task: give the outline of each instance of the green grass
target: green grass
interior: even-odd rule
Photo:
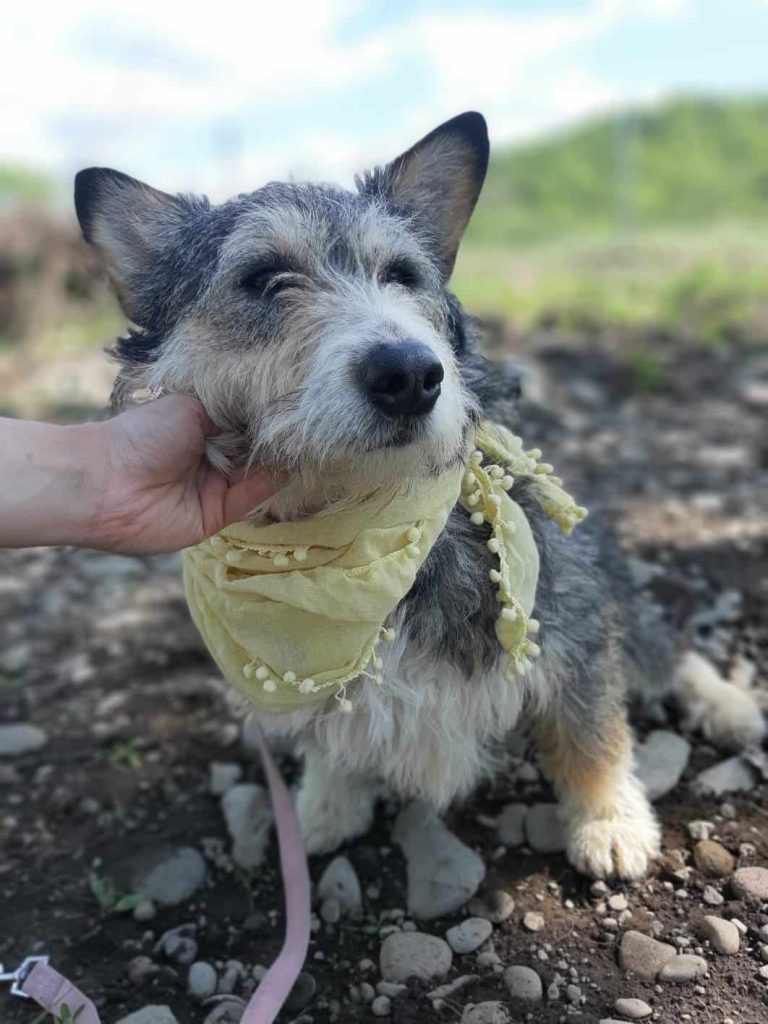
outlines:
[[[521,329],[543,324],[581,332],[645,328],[670,331],[713,346],[734,339],[760,342],[768,338],[768,234],[744,223],[724,223],[718,226],[647,230],[639,234],[631,244],[597,238],[519,246],[480,246],[467,242],[459,258],[452,286],[468,309],[483,316],[508,320]]]
[[[580,236],[624,236],[650,228],[702,226],[714,219],[768,223],[768,98],[721,98],[692,97],[673,100],[653,109],[633,110],[587,122],[541,141],[495,152],[492,158],[485,187],[469,230],[469,241],[479,246],[522,244]]]

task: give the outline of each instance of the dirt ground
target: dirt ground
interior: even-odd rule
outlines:
[[[218,799],[208,789],[211,762],[238,762],[246,780],[261,781],[259,768],[241,744],[241,709],[218,677],[185,613],[177,556],[135,560],[72,550],[0,552],[0,722],[30,722],[44,730],[47,740],[38,750],[0,760],[0,961],[12,967],[24,956],[44,951],[98,1003],[106,1024],[149,1004],[168,1004],[182,1024],[203,1022],[216,1005],[199,1005],[187,993],[187,967],[153,950],[159,936],[176,925],[195,924],[198,958],[219,968],[235,959],[247,970],[272,962],[283,931],[282,898],[273,841],[264,866],[250,875],[233,867]],[[649,391],[633,370],[596,346],[579,352],[566,339],[541,335],[528,341],[521,359],[528,377],[523,433],[542,447],[581,502],[607,509],[623,536],[638,575],[682,635],[726,672],[741,658],[756,666],[759,684],[768,685],[768,351],[709,352],[660,341],[663,374]],[[466,974],[478,976],[436,1009],[421,981],[391,1001],[390,1018],[398,1024],[459,1022],[465,1004],[500,999],[515,1020],[596,1022],[621,1015],[612,1008],[617,997],[639,997],[651,1006],[656,1021],[749,1024],[768,1021],[768,979],[762,980],[757,929],[768,924],[768,904],[735,898],[728,877],[706,879],[690,858],[694,843],[686,823],[705,819],[739,866],[768,865],[768,784],[756,768],[751,790],[707,797],[695,796],[690,784],[702,769],[726,757],[698,737],[680,784],[657,804],[665,853],[648,881],[611,889],[627,896],[630,916],[607,928],[605,900],[571,869],[563,856],[500,848],[492,823],[506,802],[552,799],[536,771],[485,788],[448,818],[450,830],[484,857],[488,886],[513,895],[516,910],[494,929],[493,944],[501,964],[529,964],[542,978],[546,999],[531,1005],[510,998],[499,970],[477,967],[474,955],[455,956],[447,981]],[[308,1001],[279,1019],[320,1023],[374,1020],[364,983],[377,984],[381,930],[401,925],[406,904],[404,858],[389,836],[396,807],[384,804],[373,831],[346,849],[364,892],[364,918],[316,925],[306,968],[317,988]],[[130,865],[169,846],[196,846],[207,858],[207,881],[192,897],[143,921],[114,907]],[[693,983],[658,985],[624,973],[616,959],[622,933],[628,928],[649,932],[690,952],[701,946],[710,972]],[[718,956],[702,940],[699,923],[706,913],[739,920],[746,927],[738,954]],[[0,991],[2,1024],[33,1024],[37,1009]],[[545,926],[534,934],[521,925],[526,911],[542,913]],[[724,894],[725,903],[712,909],[701,900],[705,884]],[[464,914],[419,926],[439,937]],[[116,892],[94,896],[92,877],[115,880]],[[310,864],[315,882],[330,858]],[[236,991],[246,996],[250,984],[241,978]]]

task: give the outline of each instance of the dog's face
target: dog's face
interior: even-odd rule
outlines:
[[[130,387],[155,387],[197,395],[230,439],[236,439],[239,457],[298,473],[363,470],[385,478],[439,472],[463,458],[474,404],[459,371],[465,339],[461,313],[446,288],[461,237],[482,186],[489,156],[485,122],[479,114],[465,114],[443,125],[389,165],[358,180],[356,193],[320,185],[272,184],[213,208],[203,199],[169,196],[115,171],[94,168],[77,175],[75,201],[84,236],[99,250],[127,315],[138,328],[118,348]]]

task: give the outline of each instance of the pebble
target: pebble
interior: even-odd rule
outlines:
[[[239,782],[242,776],[242,768],[238,763],[220,762],[211,762],[209,766],[209,790],[212,795],[218,796],[222,795],[233,786]]]
[[[687,824],[687,830],[692,839],[697,840],[708,840],[716,829],[712,822],[701,820],[695,820]]]
[[[708,964],[702,957],[692,954],[683,953],[665,963],[658,975],[659,982],[684,983],[701,977],[708,972]]]
[[[521,846],[525,842],[524,823],[527,811],[526,805],[519,803],[513,803],[505,806],[499,816],[496,828],[496,839],[506,847],[513,848]]]
[[[696,843],[693,853],[695,865],[708,877],[717,878],[732,874],[735,866],[735,860],[732,854],[719,843],[710,839],[703,839]]]
[[[485,866],[481,857],[450,832],[426,803],[413,801],[399,813],[393,832],[393,839],[404,850],[407,866],[408,911],[414,917],[426,920],[453,914],[475,895],[485,875]]]
[[[243,1015],[245,1004],[243,1000],[237,997],[231,996],[218,1000],[210,1012],[204,1019],[203,1024],[239,1024]]]
[[[48,740],[47,734],[41,729],[33,725],[25,723],[12,723],[10,724],[0,724],[0,756],[18,756],[38,750],[44,746]]]
[[[233,995],[242,978],[244,971],[242,963],[235,960],[230,960],[226,962],[225,969],[218,981],[217,988],[217,994],[222,995]]]
[[[761,867],[745,867],[737,869],[731,880],[731,889],[738,898],[753,899],[763,901],[768,901],[768,869]]]
[[[404,982],[413,977],[425,980],[444,977],[450,969],[453,957],[450,946],[443,940],[434,936],[417,932],[399,932],[388,936],[383,942],[380,952],[380,972],[383,980],[391,982]]]
[[[217,974],[212,965],[206,962],[199,961],[192,964],[189,969],[187,981],[187,990],[189,995],[201,1002],[215,993],[217,985]]]
[[[131,875],[130,891],[163,906],[175,906],[190,898],[202,885],[206,877],[206,865],[203,857],[195,848],[187,846],[173,848],[164,848],[149,855],[140,855]]]
[[[178,1024],[177,1019],[167,1005],[149,1005],[120,1019],[116,1024]]]
[[[161,953],[169,960],[175,963],[186,965],[192,964],[197,956],[198,947],[194,937],[196,933],[196,928],[194,924],[182,924],[163,933],[156,943],[154,949],[154,953]]]
[[[407,985],[401,983],[397,983],[385,981],[379,981],[376,985],[376,990],[377,994],[387,996],[391,999],[395,998],[407,992]]]
[[[486,1001],[476,1004],[468,1004],[464,1009],[461,1019],[461,1024],[509,1024],[510,1019],[509,1014],[504,1004],[498,1001]]]
[[[489,920],[478,917],[472,917],[449,929],[446,934],[446,938],[452,950],[458,954],[467,954],[475,951],[491,936],[493,928]]]
[[[515,909],[515,902],[510,893],[500,889],[490,890],[471,900],[468,905],[468,910],[471,915],[482,918],[489,921],[493,924],[500,924],[509,918]]]
[[[539,803],[530,807],[525,817],[525,833],[528,845],[535,851],[543,853],[551,853],[562,852],[566,846],[565,830],[558,814],[558,804]]]
[[[637,747],[635,755],[636,763],[636,774],[645,787],[649,799],[654,802],[667,794],[677,785],[689,761],[691,750],[690,743],[676,733],[668,730],[655,730],[650,733],[644,742]]]
[[[131,984],[137,987],[142,987],[152,978],[156,976],[160,971],[159,967],[149,956],[138,956],[131,960],[126,967],[126,974]]]
[[[653,938],[637,931],[631,930],[624,933],[621,943],[619,955],[619,961],[622,969],[633,973],[645,980],[653,980],[667,961],[678,955],[675,947],[669,944],[660,942]]]
[[[371,1003],[371,1012],[376,1017],[388,1017],[391,1013],[391,1000],[385,995],[378,995]]]
[[[768,963],[758,970],[758,976],[764,980],[768,981]]]
[[[614,1007],[617,1012],[632,1020],[641,1020],[651,1015],[652,1009],[647,1003],[640,999],[636,998],[620,998],[615,1001]]]
[[[702,932],[709,941],[716,952],[726,955],[732,955],[739,951],[740,943],[740,936],[739,931],[733,923],[715,916],[706,915],[701,922]]]
[[[542,914],[535,912],[527,912],[524,916],[522,921],[523,925],[528,931],[537,932],[543,928],[545,924],[545,920]]]
[[[151,899],[142,898],[135,904],[132,914],[135,921],[142,922],[147,922],[154,919],[157,913],[155,905]]]
[[[318,882],[317,891],[321,900],[337,900],[340,912],[354,919],[362,917],[362,893],[360,883],[354,868],[348,858],[344,856],[337,856],[327,866]]]
[[[303,1009],[312,998],[316,992],[317,986],[316,980],[309,972],[303,971],[298,976],[284,1004],[285,1009],[293,1012],[297,1012]]]
[[[262,862],[268,840],[273,817],[270,803],[265,787],[251,783],[242,783],[231,786],[221,797],[221,808],[232,842],[232,857],[236,864],[246,870],[252,870]]]
[[[341,917],[341,907],[339,901],[334,897],[329,897],[322,902],[319,913],[323,921],[329,924],[337,924]]]
[[[701,772],[692,783],[692,789],[702,795],[713,795],[718,796],[726,793],[743,791],[752,789],[755,783],[755,774],[753,769],[741,758],[737,756],[725,760]]]
[[[622,892],[609,897],[608,901],[608,905],[614,912],[622,912],[628,909],[628,901],[626,896]]]
[[[511,997],[529,1002],[540,1002],[543,998],[543,987],[541,978],[532,968],[522,965],[514,965],[509,967],[504,971],[503,980]]]
[[[704,889],[702,895],[703,902],[711,906],[718,906],[724,904],[724,897],[717,889],[710,885],[706,885]]]

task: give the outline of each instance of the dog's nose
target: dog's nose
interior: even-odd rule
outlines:
[[[425,415],[432,410],[440,394],[444,371],[442,364],[425,344],[417,342],[381,343],[373,347],[366,355],[360,366],[362,383],[371,402],[384,413],[391,416],[411,415],[418,416]]]

